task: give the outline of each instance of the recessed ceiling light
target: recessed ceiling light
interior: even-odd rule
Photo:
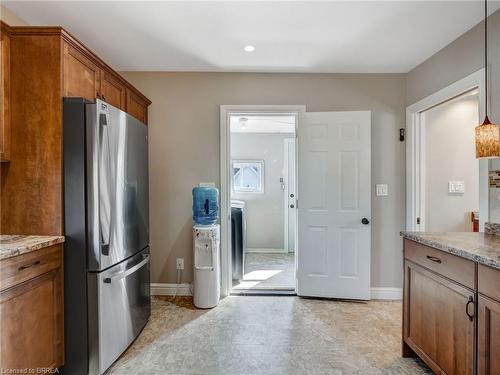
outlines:
[[[255,46],[251,45],[247,45],[244,47],[244,51],[248,52],[252,52],[255,51]]]

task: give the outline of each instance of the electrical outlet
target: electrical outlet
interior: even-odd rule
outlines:
[[[176,262],[176,266],[177,270],[184,270],[184,258],[177,258]]]

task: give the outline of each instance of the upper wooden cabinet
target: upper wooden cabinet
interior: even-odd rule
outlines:
[[[116,75],[106,70],[101,70],[100,91],[100,95],[101,99],[114,106],[123,110],[127,111],[126,100],[126,94],[127,88]],[[145,111],[147,111],[147,105],[146,103]]]
[[[147,124],[147,110],[148,104],[144,98],[138,95],[133,91],[127,88],[126,96],[127,100],[126,106],[127,108],[127,112],[142,122]]]
[[[89,100],[94,100],[98,95],[100,84],[100,68],[82,53],[81,53],[67,43],[63,43],[64,50],[63,59],[63,96],[68,97],[83,97]]]
[[[10,27],[2,22],[2,29],[7,27],[10,32],[10,86],[3,86],[9,88],[9,95],[2,90],[2,104],[8,99],[9,111],[2,111],[2,129],[0,134],[9,134],[6,118],[10,118],[10,166],[1,169],[1,220],[0,227],[3,233],[16,233],[46,235],[63,235],[63,138],[63,107],[62,102],[64,97],[83,97],[91,101],[101,99],[146,122],[149,100],[94,53],[61,27]],[[2,50],[8,44],[2,32]],[[4,137],[0,142],[0,146],[7,145]]]
[[[147,113],[148,107],[151,102],[143,95],[130,85],[120,76],[105,64],[100,62],[96,58],[90,51],[82,49],[68,41],[64,40],[63,45],[63,96],[68,97],[83,97],[90,100],[100,99],[110,104],[127,112],[141,121],[147,124]]]
[[[10,125],[10,42],[11,44],[10,32],[7,25],[2,23],[0,31],[0,161],[10,161],[10,148],[11,144]]]

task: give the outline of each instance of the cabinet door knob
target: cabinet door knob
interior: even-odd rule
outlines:
[[[98,90],[96,92],[96,97],[99,98],[100,98],[100,94]]]

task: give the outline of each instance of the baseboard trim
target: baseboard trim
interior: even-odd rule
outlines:
[[[163,295],[170,296],[174,295],[183,296],[193,296],[192,284],[188,283],[178,284],[156,283],[151,283],[151,295]],[[402,300],[402,288],[389,288],[371,287],[371,299],[376,300]]]
[[[402,298],[402,288],[372,287],[371,290],[371,299],[376,300],[401,300]]]
[[[188,283],[178,284],[156,283],[151,283],[151,295],[157,295],[161,296],[162,295],[171,296],[175,295],[180,296],[192,296],[192,284]]]
[[[247,253],[261,253],[280,254],[284,254],[288,253],[288,251],[284,249],[268,248],[246,248],[245,251]]]

